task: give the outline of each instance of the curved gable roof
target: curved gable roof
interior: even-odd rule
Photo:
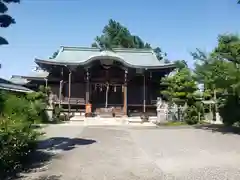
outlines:
[[[162,61],[159,61],[156,56],[152,49],[130,49],[116,48],[111,51],[106,50],[102,52],[99,48],[95,48],[73,47],[62,47],[56,58],[52,59],[35,59],[36,63],[41,63],[65,65],[84,65],[92,61],[102,59],[114,59],[114,60],[122,62],[124,64],[129,67],[144,68],[156,68],[168,66],[173,64],[166,64]]]

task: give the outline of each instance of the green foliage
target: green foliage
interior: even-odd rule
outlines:
[[[22,163],[27,160],[28,154],[32,152],[36,147],[37,140],[40,135],[31,125],[37,119],[41,119],[40,116],[39,108],[36,108],[36,106],[33,106],[33,97],[37,97],[39,100],[39,96],[33,93],[33,94],[23,95],[25,94],[14,94],[9,92],[1,91],[0,96],[1,109],[0,122],[0,179],[3,179],[6,174],[20,168]]]
[[[169,122],[158,124],[161,126],[182,126],[187,125],[186,122],[182,121],[169,121]]]
[[[59,120],[60,122],[60,118],[61,112],[64,110],[62,108],[58,106],[54,106],[53,113],[53,117],[54,121],[58,122]]]
[[[199,111],[197,107],[193,105],[192,106],[188,106],[184,113],[185,113],[184,117],[184,121],[188,124],[190,125],[197,124],[199,121]]]
[[[175,73],[162,79],[162,84],[166,86],[166,88],[162,93],[168,100],[171,104],[172,103],[176,104],[178,108],[177,113],[178,120],[182,120],[182,113],[183,115],[183,120],[188,124],[194,124],[198,123],[199,118],[199,114],[201,117],[203,110],[203,108],[201,103],[199,100],[201,99],[201,95],[197,93],[198,88],[195,80],[193,75],[191,71],[188,67],[186,61],[182,60],[178,61],[174,61],[177,68]],[[184,105],[188,105],[185,111],[183,107]]]
[[[188,104],[194,97],[194,93],[196,92],[197,88],[196,84],[192,76],[191,72],[189,68],[185,67],[186,68],[179,69],[174,75],[166,77],[162,79],[162,84],[166,86],[167,87],[162,93],[169,101],[175,103],[180,106],[180,105],[184,105],[186,103]]]
[[[19,97],[13,94],[8,94],[5,101],[4,106],[4,110],[3,108],[4,114],[4,116],[11,118],[20,118],[28,121],[31,113],[30,105],[28,101],[28,100],[23,97]],[[31,116],[30,119],[32,120]]]
[[[213,92],[216,91],[216,95],[218,108],[220,114],[223,119],[223,122],[228,125],[232,125],[236,122],[240,122],[239,106],[240,90],[240,73],[239,69],[240,57],[240,39],[237,35],[229,34],[220,35],[218,39],[218,44],[211,53],[207,55],[199,50],[191,55],[197,60],[195,68],[195,79],[200,83],[204,83],[204,92],[205,98],[213,99],[214,95]]]
[[[60,50],[56,51],[51,55],[53,56],[49,57],[49,59],[53,59],[56,58],[57,54],[58,56],[59,51]]]
[[[239,112],[240,107],[239,96],[235,96],[231,95],[232,96],[227,96],[221,103],[218,109],[219,109],[219,113],[222,118],[223,116],[223,123],[227,125],[233,125],[235,123],[239,123],[240,121],[240,110]]]
[[[7,118],[9,119],[1,117],[0,122],[0,179],[2,179],[7,173],[12,172],[17,169],[21,167],[21,163],[22,165],[27,159],[28,154],[32,152],[36,147],[36,143],[38,138],[40,134],[33,129],[31,128],[29,123],[24,121],[16,121],[13,119]]]
[[[11,24],[15,24],[15,21],[10,15],[6,14],[8,11],[8,7],[6,6],[10,3],[20,3],[20,0],[0,0],[0,27],[5,28],[9,27]],[[8,42],[5,38],[1,37],[0,38],[0,45],[4,45],[8,44]]]
[[[47,118],[45,110],[46,109],[48,100],[47,95],[47,90],[43,89],[42,90],[42,91],[37,92],[29,93],[25,95],[19,95],[11,94],[9,93],[5,95],[4,108],[3,107],[4,116],[14,119],[19,119],[27,121],[34,123],[43,122],[47,122]]]
[[[95,37],[95,41],[92,45],[92,47],[98,47],[102,49],[106,49],[110,50],[114,48],[135,48],[140,49],[147,48],[151,49],[152,48],[150,44],[145,42],[138,36],[131,34],[131,32],[126,27],[122,25],[118,22],[111,19],[110,19],[108,24],[103,28],[102,35]],[[154,49],[154,51],[158,59],[161,60],[166,56],[166,53],[163,53],[161,49],[158,47]]]
[[[180,70],[184,68],[187,68],[188,66],[186,61],[184,60],[178,60],[174,62],[175,65],[178,70]]]

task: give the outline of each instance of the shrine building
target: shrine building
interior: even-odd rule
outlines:
[[[50,58],[36,58],[35,61],[39,70],[27,76],[13,75],[11,81],[17,84],[21,84],[26,87],[36,91],[41,84],[50,87],[54,105],[60,106],[69,112],[85,112],[86,104],[92,104],[91,111],[93,115],[98,115],[102,109],[114,110],[114,116],[133,116],[142,113],[147,113],[150,115],[156,115],[156,103],[157,97],[161,97],[161,92],[164,88],[161,84],[161,78],[170,73],[176,67],[171,63],[164,63],[164,61],[159,61],[152,49],[131,49],[117,48],[110,50],[102,50],[98,48],[80,47],[61,47],[56,57],[52,59]]]

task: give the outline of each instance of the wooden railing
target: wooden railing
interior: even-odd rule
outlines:
[[[55,96],[52,101],[57,104],[61,101],[61,104],[67,104],[69,103],[73,105],[85,105],[86,103],[85,98],[70,98],[70,99],[69,101],[68,97],[65,97],[59,98]],[[146,106],[155,106],[157,102],[157,100],[151,100],[149,104],[146,104]],[[123,104],[108,104],[108,107],[112,107],[111,106],[115,107],[119,106],[123,106]],[[128,106],[143,106],[143,104],[133,104],[129,103]],[[105,105],[103,104],[102,104],[103,106]]]
[[[58,104],[58,103],[62,104],[66,104],[81,105],[85,105],[85,99],[83,98],[70,98],[70,99],[67,97],[63,97],[61,98],[55,97],[53,100],[54,103]]]

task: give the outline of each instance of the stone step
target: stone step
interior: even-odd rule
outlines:
[[[72,117],[71,116],[70,121],[84,121],[85,120],[85,116],[76,115]]]
[[[113,118],[112,112],[111,114],[107,113],[102,114],[102,113],[98,115],[102,118]]]

